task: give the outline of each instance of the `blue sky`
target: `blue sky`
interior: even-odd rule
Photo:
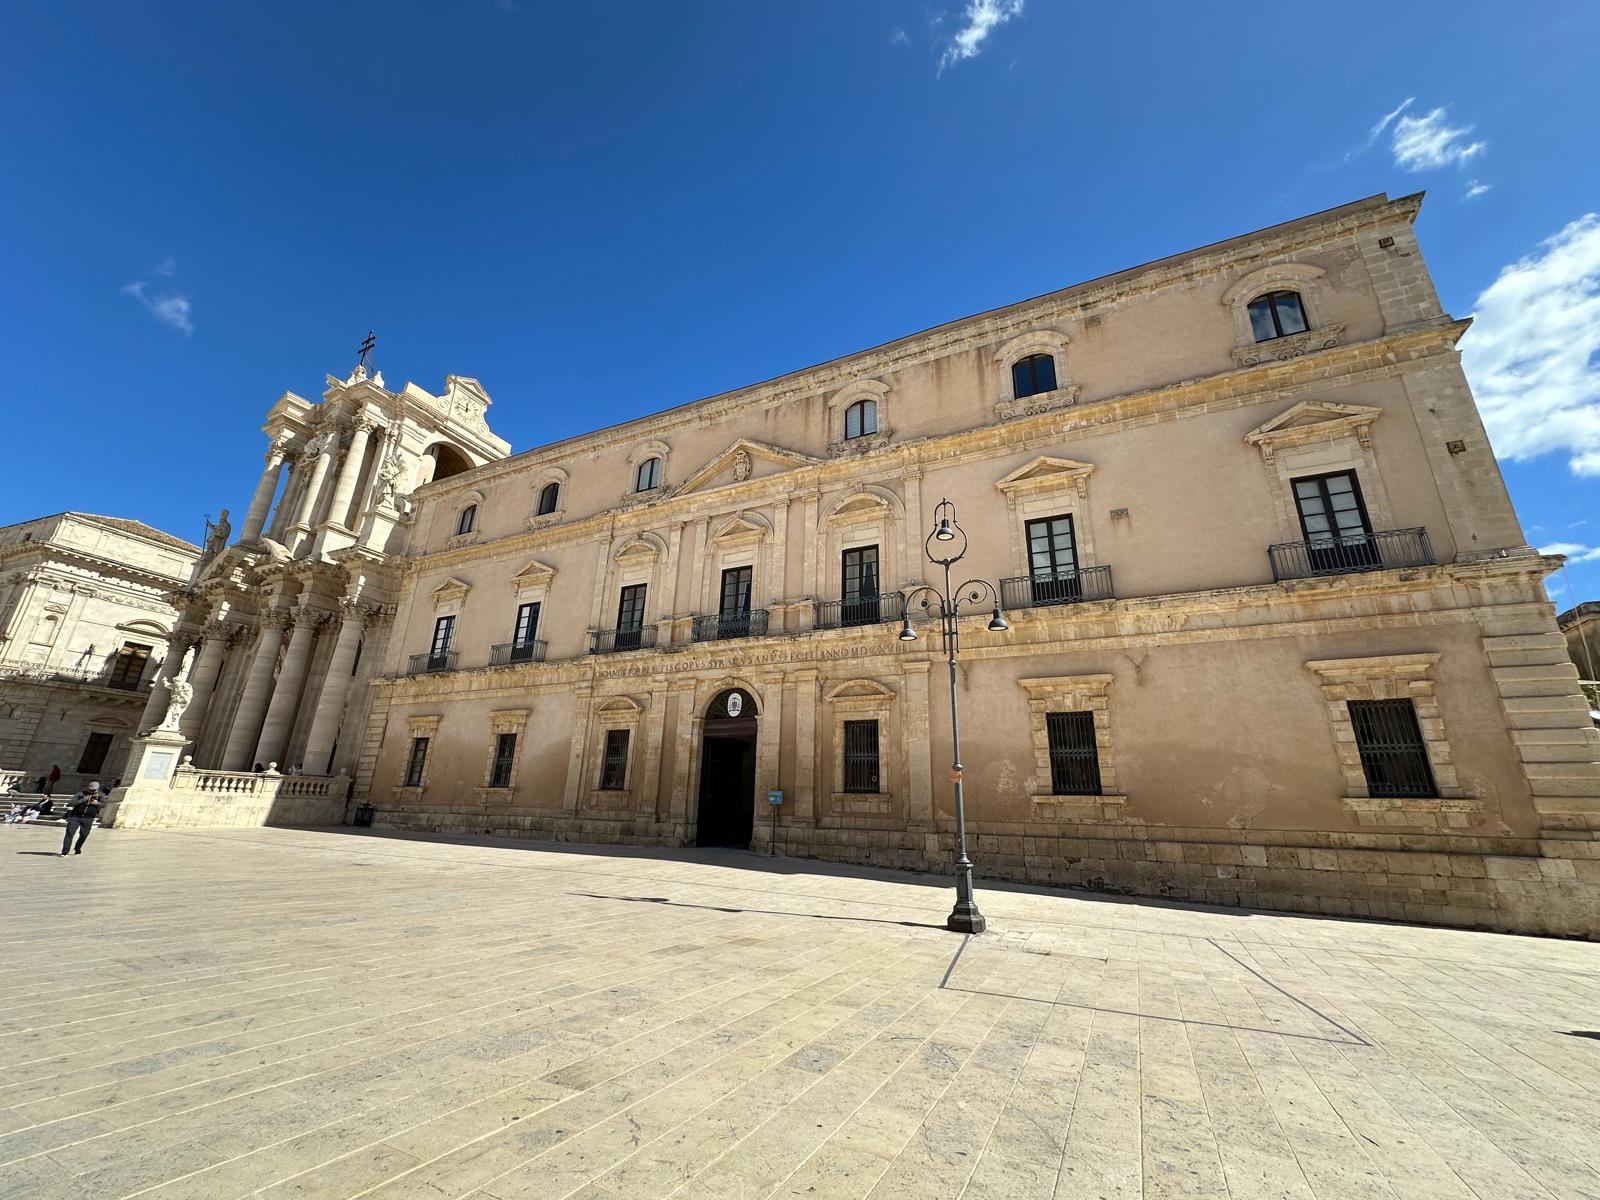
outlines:
[[[438,389],[446,372],[480,377],[494,399],[492,425],[520,449],[835,357],[937,323],[1376,192],[1429,191],[1418,230],[1448,310],[1481,316],[1468,344],[1470,368],[1531,541],[1572,547],[1562,604],[1600,591],[1600,231],[1599,76],[1600,4],[1343,3],[1335,20],[1317,7],[981,0],[669,5],[460,0],[446,4],[22,4],[9,10],[0,58],[8,186],[0,190],[1,375],[11,403],[9,469],[0,473],[0,524],[70,507],[136,517],[198,540],[202,513],[245,506],[261,460],[260,418],[284,389],[317,398],[325,371],[346,373],[369,326],[386,379]]]

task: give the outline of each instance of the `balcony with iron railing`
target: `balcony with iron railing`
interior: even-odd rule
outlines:
[[[544,640],[530,639],[525,641],[498,644],[491,647],[490,666],[500,666],[531,662],[543,662],[546,656],[547,644]]]
[[[27,663],[0,664],[0,679],[13,679],[42,682],[76,683],[122,691],[142,691],[148,683],[142,676],[125,675],[118,671],[115,663],[92,667],[69,667]]]
[[[1107,600],[1114,598],[1111,569],[1107,564],[1068,571],[1035,574],[1001,580],[1001,595],[1004,607],[1008,609],[1055,606],[1085,601]]]
[[[763,636],[768,632],[768,613],[764,608],[758,610],[694,617],[691,639],[696,642]]]
[[[595,631],[592,635],[590,654],[615,653],[656,647],[658,626],[654,624]]]
[[[433,651],[412,655],[408,659],[407,674],[413,675],[456,670],[458,661],[458,652],[453,650]]]
[[[1417,527],[1270,545],[1268,551],[1275,581],[1348,574],[1390,569],[1433,565],[1436,561],[1425,528]]]
[[[902,593],[893,592],[855,597],[831,601],[819,601],[815,603],[814,628],[819,630],[858,627],[900,620],[905,611],[905,599]]]

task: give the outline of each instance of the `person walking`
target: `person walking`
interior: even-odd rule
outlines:
[[[91,782],[79,794],[75,802],[68,808],[66,818],[66,829],[61,856],[65,856],[70,852],[81,855],[83,846],[101,809],[102,797],[99,782]],[[76,833],[76,847],[71,846]]]

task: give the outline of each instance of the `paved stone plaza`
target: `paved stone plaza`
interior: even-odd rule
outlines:
[[[10,919],[0,940],[0,1197],[450,1197],[618,1200],[623,1197],[1040,1200],[1049,1197],[1600,1197],[1600,1041],[1570,1032],[1600,1029],[1600,946],[1578,943],[1012,889],[981,892],[991,932],[968,942],[939,928],[951,900],[942,880],[719,852],[638,852],[301,831],[95,832],[82,858],[58,859],[56,831],[0,828],[0,895]]]

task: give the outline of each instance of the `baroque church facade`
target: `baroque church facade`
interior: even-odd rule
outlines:
[[[1377,196],[955,322],[769,381],[511,456],[486,423],[487,395],[474,380],[450,376],[441,396],[357,372],[329,382],[320,405],[286,394],[267,415],[267,462],[236,542],[209,550],[178,606],[193,695],[181,719],[197,767],[227,774],[270,763],[348,778],[378,827],[615,843],[736,845],[841,861],[946,870],[953,843],[950,689],[937,628],[914,589],[943,581],[926,555],[936,504],[948,500],[968,550],[954,578],[987,581],[981,606],[963,610],[957,675],[969,844],[980,875],[1202,901],[1561,932],[1592,930],[1599,914],[1600,747],[1541,581],[1559,563],[1526,544],[1454,349],[1468,323],[1442,311],[1411,228],[1422,198]]]

